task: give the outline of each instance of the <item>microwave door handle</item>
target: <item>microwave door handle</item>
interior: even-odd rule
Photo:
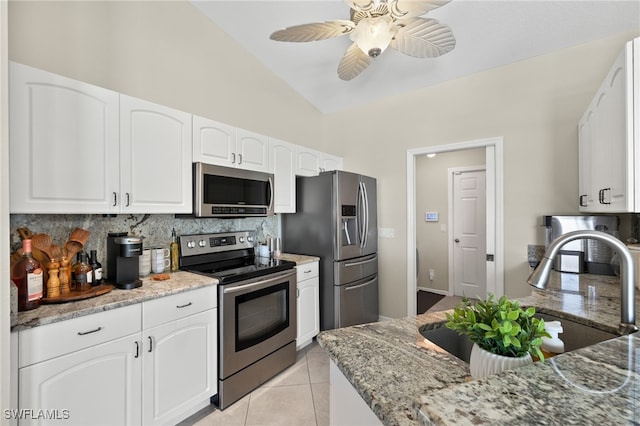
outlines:
[[[268,188],[269,194],[268,192],[269,204],[268,211],[272,211],[274,206],[273,205],[274,201],[273,182],[273,178],[269,175],[268,182]]]

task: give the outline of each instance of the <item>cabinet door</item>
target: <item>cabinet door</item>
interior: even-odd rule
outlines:
[[[265,172],[271,172],[269,164],[269,148],[268,137],[241,129],[237,129],[237,147],[236,151],[237,157],[236,159],[237,167],[244,169]]]
[[[319,277],[314,277],[303,281],[299,281],[297,285],[298,290],[297,301],[297,332],[296,345],[298,350],[312,342],[312,340],[319,332]]]
[[[340,157],[324,153],[321,159],[321,171],[343,170],[343,161],[342,157]]]
[[[192,179],[191,164],[192,160],[191,115],[187,113],[128,96],[120,95],[120,139],[121,151],[120,155],[121,185],[120,197],[121,211],[125,213],[192,213]]]
[[[10,63],[10,105],[9,146],[10,162],[10,213],[105,213],[118,210],[113,201],[119,185],[118,144],[118,93],[109,90],[16,63]]]
[[[230,167],[235,167],[236,157],[236,128],[231,126],[202,117],[193,115],[193,162],[199,162]]]
[[[592,133],[593,111],[590,107],[581,120],[578,127],[579,143],[579,170],[579,186],[578,199],[580,211],[587,212],[594,208],[594,204],[598,198],[594,195],[598,192],[593,186],[591,168],[593,164],[593,157],[592,150],[593,140]]]
[[[299,146],[296,153],[296,157],[295,174],[301,176],[315,176],[319,174],[321,165],[321,153],[311,149]]]
[[[296,187],[294,167],[295,161],[295,145],[275,139],[270,138],[270,159],[269,161],[272,166],[274,175],[274,209],[275,213],[295,213],[296,209]]]
[[[26,367],[19,369],[19,404],[20,409],[48,410],[56,416],[57,422],[25,418],[20,420],[21,425],[57,423],[67,425],[131,425],[140,424],[141,412],[140,404],[141,386],[141,360],[138,334],[136,334]]]
[[[211,396],[217,394],[217,309],[211,309],[194,315],[143,331],[144,353],[143,390],[143,424],[174,424],[209,404]]]

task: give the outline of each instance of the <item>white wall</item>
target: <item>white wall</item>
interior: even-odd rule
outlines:
[[[551,213],[577,213],[577,122],[623,44],[635,35],[627,33],[506,66],[348,110],[325,115],[325,142],[328,149],[345,157],[345,168],[378,178],[378,226],[395,229],[395,238],[379,239],[380,301],[381,316],[398,317],[406,315],[406,225],[406,150],[410,149],[500,136],[504,137],[505,293],[512,298],[529,294],[530,290],[525,281],[528,274],[527,244],[543,244],[539,221],[540,216]]]
[[[418,286],[445,292],[449,290],[448,255],[448,230],[451,225],[448,221],[449,208],[448,173],[449,168],[468,166],[477,166],[485,164],[485,148],[442,153],[430,159],[425,156],[416,157],[415,165],[416,183],[416,244],[419,256]],[[428,210],[438,212],[439,216],[439,222],[425,222],[425,214]],[[429,269],[434,269],[435,277],[432,282],[429,278]],[[440,230],[442,225],[446,227],[445,231]]]
[[[4,409],[10,408],[10,392],[9,345],[10,327],[9,304],[9,262],[10,252],[9,247],[6,243],[9,238],[9,228],[8,163],[8,98],[7,94],[8,80],[7,74],[8,70],[7,54],[8,48],[7,15],[7,2],[0,2],[0,241],[5,241],[0,246],[0,412],[4,414]],[[1,420],[1,424],[5,424],[6,420]]]
[[[14,1],[9,3],[9,59],[175,108],[207,117],[232,125],[301,145],[322,149],[322,114],[249,54],[190,3],[186,1],[42,1],[26,2]]]

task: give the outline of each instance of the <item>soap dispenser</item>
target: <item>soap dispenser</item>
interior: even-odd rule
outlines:
[[[558,339],[558,334],[563,332],[563,328],[560,321],[550,321],[545,323],[545,329],[551,337],[542,337],[541,351],[542,351],[546,358],[551,357],[564,352],[564,343],[559,337]]]

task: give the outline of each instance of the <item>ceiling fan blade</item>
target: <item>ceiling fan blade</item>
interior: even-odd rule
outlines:
[[[405,18],[421,16],[450,2],[452,0],[397,0],[390,5],[391,12],[395,18]]]
[[[347,81],[352,79],[359,75],[363,70],[367,68],[372,61],[372,58],[365,54],[354,42],[347,50],[340,62],[338,69],[338,74],[341,79]]]
[[[436,57],[445,54],[454,49],[456,44],[456,40],[450,28],[434,19],[424,18],[410,18],[412,19],[397,21],[401,25],[394,38],[390,43],[391,47],[407,55],[421,58],[432,57]]]
[[[272,40],[292,42],[307,42],[327,39],[344,35],[350,32],[356,27],[352,21],[344,20],[329,21],[316,23],[311,23],[288,27],[284,29],[273,32],[270,37]]]

